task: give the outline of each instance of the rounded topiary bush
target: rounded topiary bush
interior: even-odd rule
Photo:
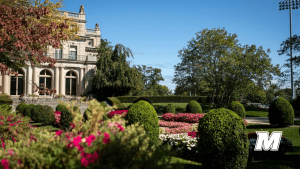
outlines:
[[[125,118],[128,122],[127,126],[138,122],[143,124],[146,131],[150,139],[150,144],[156,144],[159,140],[159,130],[158,117],[156,112],[153,106],[148,103],[148,102],[142,100],[132,105],[128,111],[128,112]]]
[[[247,164],[249,148],[249,143],[245,126],[242,118],[232,111],[228,109],[222,108],[214,109],[205,114],[205,116],[199,120],[198,131],[200,136],[197,140],[197,146],[199,154],[199,159],[202,164],[205,168],[213,168],[234,169],[238,169],[245,168]]]
[[[175,106],[173,104],[169,104],[165,106],[165,113],[174,113],[175,115]]]
[[[285,99],[281,97],[279,97],[273,101],[270,105],[269,110],[269,121],[271,125],[279,126],[282,127],[295,124],[294,123],[294,110],[291,104]]]
[[[38,105],[33,106],[31,113],[31,117],[30,115],[31,119],[35,122],[42,123],[45,121],[44,112],[45,114],[44,107],[44,106],[38,104]]]
[[[186,108],[186,112],[189,113],[202,113],[202,109],[200,104],[196,101],[195,100],[191,100],[187,105]]]
[[[25,107],[26,109],[27,104],[26,104],[22,102],[22,103],[19,104],[16,108],[16,113],[21,114],[23,114]]]
[[[31,113],[34,106],[35,108],[35,105],[34,104],[30,104],[28,105],[24,108],[23,115],[31,118],[32,120]]]
[[[245,110],[244,106],[240,103],[236,101],[234,101],[230,103],[228,109],[232,110],[233,111],[242,118],[245,118],[246,113]]]
[[[67,105],[59,104],[58,106],[57,104],[56,111],[60,111],[61,112],[60,125],[65,129],[69,129],[70,125],[70,123],[71,123],[73,119],[73,114],[72,116],[71,110],[70,110],[65,106]],[[73,109],[74,111],[74,108]]]
[[[44,115],[43,120],[44,118],[43,123],[48,124],[54,124],[55,120],[55,116],[54,111],[49,105],[45,105],[44,108],[44,113],[43,113]]]

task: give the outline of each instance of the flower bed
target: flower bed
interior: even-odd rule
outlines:
[[[206,114],[200,114],[184,113],[180,113],[176,114],[170,113],[166,113],[162,115],[162,120],[167,121],[185,122],[188,123],[198,123],[200,118],[201,118]]]
[[[163,127],[167,127],[171,128],[180,127],[190,126],[193,124],[189,123],[181,122],[167,121],[160,120],[159,122],[159,126]]]
[[[127,115],[128,111],[129,110],[114,110],[116,111],[112,111],[107,114],[107,115],[110,119],[114,117],[116,115],[122,115],[123,118]]]

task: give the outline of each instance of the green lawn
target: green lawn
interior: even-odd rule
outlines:
[[[268,117],[268,110],[257,108],[250,106],[248,106],[244,105],[246,113],[246,117]]]
[[[33,126],[37,126],[36,127],[42,130],[47,130],[53,132],[55,132],[61,129],[56,127],[55,127],[51,125],[45,125],[41,123],[31,122],[29,123]]]

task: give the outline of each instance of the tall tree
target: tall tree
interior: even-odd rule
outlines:
[[[299,70],[300,62],[300,58],[299,54],[298,56],[296,55],[299,51],[300,53],[300,36],[295,35],[291,38],[292,39],[288,38],[280,44],[280,50],[278,50],[278,54],[281,55],[287,55],[288,57],[289,58],[285,60],[288,61],[281,67],[285,67],[287,68],[284,72],[283,70],[279,79],[281,83],[286,83],[288,80],[290,83],[291,77],[291,65],[290,46],[292,41],[292,48],[294,56],[292,58],[293,65],[293,69],[294,85],[296,89],[300,87],[300,68]]]
[[[23,0],[18,1],[4,0],[0,0],[0,70],[2,74],[10,72],[9,68],[17,70],[25,65],[25,62],[31,63],[32,65],[42,63],[48,63],[53,66],[53,64],[57,61],[44,55],[47,51],[47,47],[51,46],[55,48],[60,48],[62,41],[67,40],[70,38],[76,38],[75,32],[78,28],[72,19],[66,19],[66,16],[59,15],[57,8],[61,7],[61,2],[53,3],[47,0],[43,2],[39,1]],[[69,29],[69,24],[74,24],[76,28]]]
[[[149,67],[145,65],[140,66],[140,65],[135,66],[135,67],[140,73],[143,81],[143,85],[141,85],[141,90],[137,90],[135,89],[131,92],[133,96],[134,95],[169,95],[173,92],[166,86],[162,85],[159,84],[160,81],[164,81],[164,77],[163,79],[161,72],[161,69],[157,68],[154,68],[150,66]]]
[[[245,89],[249,82],[253,81],[265,83],[272,79],[272,74],[280,74],[279,65],[273,66],[269,57],[262,47],[256,47],[255,45],[247,46],[249,45],[242,46],[238,43],[237,34],[228,34],[226,30],[218,28],[210,30],[206,29],[196,33],[196,37],[189,41],[187,47],[180,50],[178,55],[181,59],[181,63],[178,63],[175,67],[175,77],[172,81],[181,85],[183,82],[196,81],[197,84],[206,82],[206,87],[209,88],[208,94],[214,107],[225,107],[231,101],[233,96],[237,95],[240,90]]]
[[[139,88],[140,86],[138,82],[141,81],[141,76],[135,68],[131,68],[129,62],[126,58],[134,57],[130,49],[126,47],[121,44],[116,44],[114,47],[109,44],[111,43],[106,40],[101,39],[101,43],[98,52],[100,56],[96,64],[97,68],[96,73],[93,78],[93,83],[94,87],[97,91],[98,99],[102,101],[108,97],[115,96],[123,96],[128,94],[131,90],[135,88]]]

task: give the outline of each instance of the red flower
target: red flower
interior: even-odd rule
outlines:
[[[89,164],[88,160],[86,158],[82,158],[81,161],[81,165],[85,167],[87,167]]]
[[[1,164],[3,168],[4,169],[9,169],[9,163],[7,159],[3,159],[1,160]]]
[[[56,132],[55,135],[61,136],[61,135],[63,132],[64,131],[60,130]]]
[[[94,135],[90,135],[90,136],[86,138],[86,142],[88,143],[88,146],[91,146],[91,143],[96,140],[96,137]]]
[[[104,136],[103,143],[108,144],[110,141],[109,134],[105,133],[104,132]]]

